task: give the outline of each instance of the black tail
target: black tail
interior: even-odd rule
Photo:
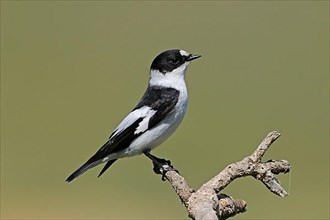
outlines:
[[[85,172],[89,169],[99,164],[99,162],[90,163],[88,160],[87,162],[78,169],[73,173],[66,179],[66,182],[70,182]]]
[[[72,181],[79,176],[85,172],[89,169],[92,168],[101,163],[97,161],[93,163],[91,163],[88,161],[73,173],[66,179],[66,182],[70,182]],[[115,160],[109,160],[103,168],[98,176],[99,178],[114,162],[118,159],[113,159]]]
[[[99,178],[113,163],[118,159],[113,159],[115,160],[109,160],[106,164],[101,171],[98,176]]]
[[[65,180],[68,182],[70,182],[85,172],[89,169],[94,167],[99,164],[102,163],[104,158],[111,153],[111,147],[112,142],[111,141],[107,141],[90,159],[72,174]],[[112,160],[109,160],[99,175],[99,176],[107,170],[116,160],[116,159]]]

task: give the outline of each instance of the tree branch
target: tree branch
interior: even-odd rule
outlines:
[[[161,168],[161,173],[171,185],[187,209],[189,218],[200,220],[198,219],[226,219],[230,217],[243,212],[246,211],[246,202],[239,199],[234,199],[226,195],[218,193],[237,178],[248,176],[252,176],[256,179],[261,181],[271,192],[282,197],[289,195],[280,184],[280,183],[275,176],[281,173],[286,173],[290,171],[291,167],[288,161],[284,160],[270,160],[265,162],[261,162],[264,155],[271,145],[280,135],[278,132],[274,131],[268,134],[253,153],[240,161],[230,164],[214,177],[204,184],[196,191],[190,188],[186,180],[172,167],[165,165]]]

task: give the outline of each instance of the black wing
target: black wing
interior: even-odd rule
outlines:
[[[135,134],[136,129],[140,126],[140,123],[145,117],[137,118],[135,122],[118,132],[117,128],[109,138],[108,144],[102,147],[97,153],[100,156],[96,157],[99,159],[103,158],[111,153],[115,153],[125,149],[129,146],[131,142],[146,131],[149,130],[159,123],[162,120],[170,113],[171,113],[175,106],[178,101],[179,93],[181,93],[177,90],[172,88],[166,88],[153,86],[148,88],[144,95],[136,107],[132,111],[138,110],[145,106],[149,107],[157,112],[153,115],[148,122],[148,127],[145,131]]]
[[[67,180],[69,182],[71,181],[89,169],[103,162],[101,160],[110,154],[113,153],[119,152],[125,149],[129,146],[131,142],[146,131],[149,130],[155,126],[169,114],[171,113],[175,106],[178,101],[179,96],[180,92],[173,88],[165,88],[157,86],[149,86],[137,106],[133,109],[131,113],[140,109],[146,106],[155,111],[151,118],[149,119],[147,129],[138,133],[135,132],[145,117],[140,117],[134,118],[134,122],[131,118],[126,117],[123,121],[124,123],[118,126],[115,130],[111,135],[109,139],[89,160],[70,176]],[[115,160],[110,160],[105,166],[102,170],[99,176],[106,171]],[[125,119],[127,122],[125,125]]]

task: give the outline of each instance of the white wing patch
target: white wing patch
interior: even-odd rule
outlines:
[[[114,136],[120,133],[131,125],[137,120],[140,118],[144,118],[139,124],[139,125],[134,133],[135,134],[139,134],[137,133],[143,132],[148,129],[148,124],[150,119],[156,112],[156,111],[147,106],[143,106],[142,108],[136,109],[127,115],[123,120],[117,127],[115,130],[115,131],[112,136]]]
[[[139,125],[134,133],[134,134],[138,134],[138,133],[146,131],[148,128],[149,121],[150,119],[156,112],[155,110],[150,110],[149,114],[139,123]]]

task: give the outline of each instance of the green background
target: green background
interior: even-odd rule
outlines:
[[[187,73],[187,83],[190,97],[188,112],[178,131],[160,147],[153,151],[155,155],[169,159],[193,187],[197,188],[231,162],[237,161],[251,153],[270,130],[277,130],[283,135],[266,154],[265,159],[288,159],[292,166],[292,174],[278,177],[291,195],[285,199],[272,194],[259,182],[250,177],[236,180],[222,192],[248,201],[248,211],[235,218],[240,219],[329,219],[329,1],[242,1],[176,2],[62,1],[1,1],[1,219],[130,219],[175,219],[187,218],[186,211],[169,184],[153,173],[150,160],[142,156],[117,161],[101,179],[96,178],[101,166],[91,170],[72,183],[66,183],[64,179],[93,154],[104,142],[123,117],[134,107],[146,88],[150,63],[159,52],[172,48],[181,48],[204,56],[191,64]]]

